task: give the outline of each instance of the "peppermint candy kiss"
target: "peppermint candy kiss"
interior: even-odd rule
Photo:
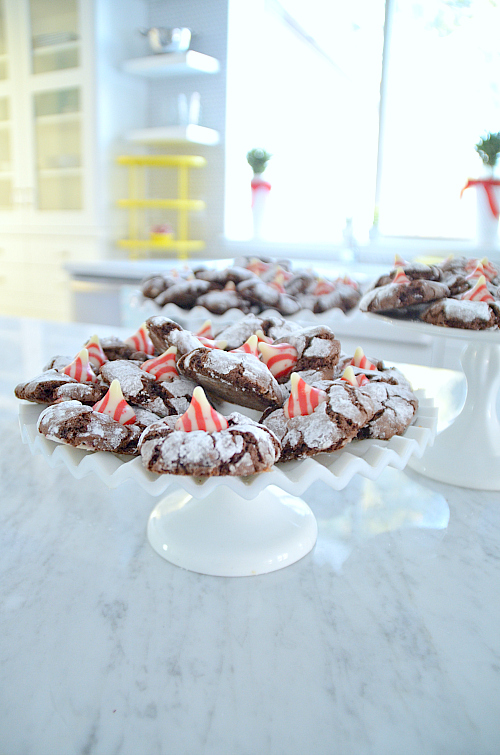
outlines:
[[[286,376],[292,371],[298,360],[298,355],[297,351],[291,344],[285,343],[272,345],[259,341],[258,348],[262,356],[262,360],[271,372],[275,378],[279,379]]]
[[[209,432],[218,432],[227,428],[228,424],[227,419],[222,415],[217,412],[211,407],[201,386],[197,386],[194,390],[190,405],[185,413],[179,417],[175,424],[175,429],[186,432],[198,430]]]
[[[335,285],[331,282],[321,278],[319,278],[313,291],[313,295],[318,296],[327,294],[333,292],[335,289]]]
[[[355,374],[352,366],[348,366],[344,371],[341,377],[341,379],[345,381],[351,385],[355,387],[360,387],[365,384],[369,382],[367,377],[362,374],[357,375]]]
[[[207,348],[212,349],[224,349],[227,345],[227,341],[223,340],[218,341],[200,336],[198,336],[198,340],[200,341],[201,345]]]
[[[256,331],[255,335],[256,335],[259,342],[262,342],[270,344],[274,342],[272,338],[265,335],[261,329]]]
[[[172,346],[161,355],[155,359],[148,360],[141,364],[141,368],[152,375],[160,382],[169,380],[179,374],[176,367],[176,363],[177,347]]]
[[[280,274],[277,274],[274,278],[273,280],[268,283],[269,286],[276,289],[279,293],[285,293],[285,289],[283,285],[284,281],[284,277]]]
[[[119,381],[114,378],[105,396],[92,407],[93,411],[106,414],[110,416],[116,421],[123,425],[135,423],[136,415],[131,406],[125,401]]]
[[[98,369],[100,367],[108,360],[101,346],[99,339],[97,335],[93,335],[89,340],[84,346],[88,351],[89,360],[92,366]]]
[[[484,275],[484,270],[483,266],[481,262],[478,262],[478,263],[473,271],[469,273],[466,277],[466,280],[479,280],[480,277]]]
[[[210,318],[204,322],[204,323],[200,329],[195,335],[198,337],[203,337],[209,339],[214,339],[212,328],[212,324]]]
[[[255,333],[254,335],[250,336],[246,342],[239,347],[230,351],[230,353],[244,353],[249,354],[258,358],[260,357],[260,353],[258,347],[258,337]]]
[[[149,355],[154,355],[155,350],[154,346],[149,337],[146,325],[144,322],[135,334],[125,340],[125,342],[136,349]]]
[[[326,392],[308,385],[297,373],[292,373],[291,378],[291,393],[283,407],[284,415],[289,419],[300,416],[304,416],[312,414],[317,406],[327,400],[328,397]]]
[[[473,288],[463,294],[462,299],[464,300],[486,302],[494,301],[494,297],[491,295],[486,286],[486,280],[483,274],[478,280]]]
[[[352,365],[358,367],[362,369],[371,370],[377,370],[375,365],[368,361],[361,347],[358,347],[355,351],[354,355],[350,363]]]
[[[409,263],[402,258],[399,254],[395,254],[393,267],[396,268],[404,267],[408,265]]]
[[[397,267],[395,276],[392,281],[392,283],[401,284],[406,283],[410,283],[410,279],[406,276],[402,267]]]
[[[485,257],[479,262],[481,262],[485,276],[490,282],[498,275],[498,271],[489,261],[487,257]]]
[[[83,348],[72,362],[63,369],[62,373],[74,378],[81,383],[97,383],[97,378],[92,369],[89,359],[89,353],[87,349]]]

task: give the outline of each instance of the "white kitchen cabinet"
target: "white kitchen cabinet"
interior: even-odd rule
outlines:
[[[118,150],[123,129],[142,127],[145,114],[145,86],[119,71],[121,59],[130,55],[127,43],[137,32],[137,26],[144,25],[146,9],[132,0],[0,0],[0,250],[0,313],[68,319],[70,315],[69,284],[63,265],[70,260],[93,261],[103,254],[111,232],[110,208],[112,149]]]

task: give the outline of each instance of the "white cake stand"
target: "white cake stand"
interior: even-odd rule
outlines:
[[[293,564],[313,549],[317,536],[317,524],[312,511],[300,497],[314,482],[321,480],[336,490],[343,489],[357,473],[374,481],[388,465],[402,470],[413,455],[421,456],[434,437],[437,424],[437,411],[431,400],[418,391],[420,406],[414,422],[403,435],[384,441],[367,440],[351,443],[341,451],[305,460],[276,465],[271,471],[247,478],[231,477],[200,478],[154,474],[144,468],[140,458],[132,458],[105,452],[89,452],[51,441],[36,431],[38,416],[44,407],[24,402],[20,403],[20,419],[23,441],[29,445],[31,452],[44,454],[50,466],[65,464],[73,476],[79,479],[91,473],[96,474],[111,489],[131,479],[152,496],[168,495],[157,504],[150,515],[147,529],[149,542],[157,553],[171,563],[199,573],[217,576],[247,576],[268,573]]]
[[[497,414],[497,404],[500,386],[500,330],[476,331],[438,326],[381,315],[370,314],[371,317],[381,317],[397,326],[436,337],[458,339],[464,342],[461,362],[467,385],[467,391],[465,403],[460,413],[448,427],[439,432],[432,446],[418,459],[412,458],[408,464],[411,468],[432,479],[467,488],[483,490],[500,490],[500,425]]]

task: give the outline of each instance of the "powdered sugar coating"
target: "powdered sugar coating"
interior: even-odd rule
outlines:
[[[328,390],[328,400],[322,403],[309,415],[287,419],[282,408],[263,414],[262,423],[276,434],[282,445],[282,459],[286,460],[309,457],[318,453],[335,451],[343,447],[355,437],[359,431],[374,415],[375,407],[369,396],[358,389],[339,381],[331,384]]]
[[[173,429],[178,417],[169,417],[150,426],[141,436],[139,447],[143,463],[149,469],[154,472],[186,475],[207,476],[233,475],[244,476],[267,470],[278,460],[280,451],[279,443],[273,434],[265,428],[247,417],[235,412],[227,416],[229,427],[219,432],[209,433],[202,431],[185,432]]]
[[[140,436],[141,428],[136,425],[122,425],[114,420],[108,415],[97,412],[77,401],[66,401],[46,408],[40,415],[38,421],[38,430],[49,439],[76,447],[96,451],[109,451],[118,453],[137,454],[137,443]]]

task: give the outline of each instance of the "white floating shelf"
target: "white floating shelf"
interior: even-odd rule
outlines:
[[[130,60],[123,62],[123,70],[128,73],[155,78],[183,75],[193,75],[203,73],[211,74],[219,72],[219,63],[215,58],[189,49],[188,52],[155,54],[140,58]]]
[[[127,135],[127,140],[134,143],[147,144],[151,145],[155,144],[170,143],[191,143],[205,145],[215,145],[219,143],[219,133],[213,129],[191,124],[187,126],[178,126],[150,128],[131,131]]]

